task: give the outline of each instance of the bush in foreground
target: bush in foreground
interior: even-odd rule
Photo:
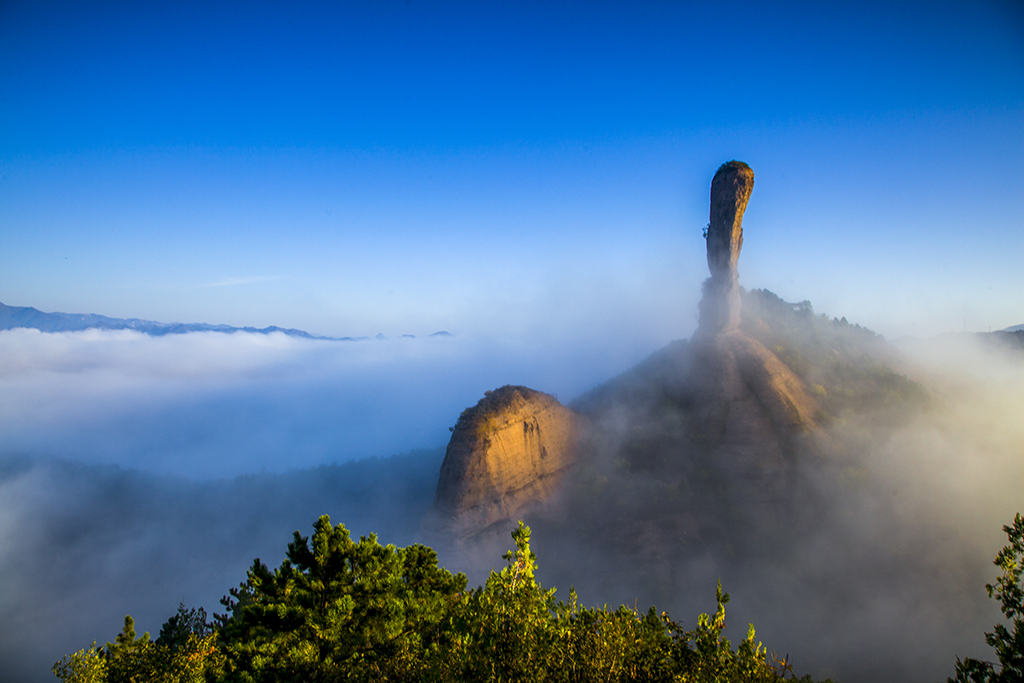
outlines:
[[[512,534],[516,548],[505,554],[506,568],[491,574],[483,586],[467,590],[466,577],[438,567],[436,552],[419,544],[403,548],[380,545],[374,534],[354,542],[343,525],[333,526],[326,515],[316,522],[312,539],[295,533],[282,566],[272,571],[257,559],[247,573],[247,580],[222,601],[228,610],[214,628],[205,622],[205,612],[182,608],[165,624],[157,641],[137,636],[130,616],[116,642],[66,655],[52,670],[62,681],[79,683],[178,682],[399,681],[547,681],[561,683],[593,681],[736,681],[760,683],[795,679],[789,664],[767,655],[751,624],[746,637],[735,648],[723,634],[728,596],[719,585],[715,615],[700,614],[696,628],[688,631],[652,607],[646,614],[624,606],[617,609],[581,607],[573,590],[567,602],[556,600],[553,589],[543,589],[535,578],[536,558],[529,545],[530,529],[521,523]]]

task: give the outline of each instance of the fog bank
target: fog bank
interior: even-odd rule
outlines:
[[[180,601],[212,611],[256,556],[276,567],[295,528],[307,533],[316,516],[327,513],[360,534],[376,531],[384,543],[411,544],[434,493],[448,425],[485,390],[515,381],[570,395],[597,373],[598,360],[569,365],[557,354],[544,363],[532,351],[453,339],[396,339],[350,346],[261,335],[188,335],[167,341],[128,333],[50,335],[14,330],[0,334],[0,415],[6,435],[0,462],[0,594],[0,681],[50,681],[49,666],[63,654],[115,637],[125,613],[135,616],[140,629],[155,633]],[[1001,616],[983,588],[996,574],[990,560],[1005,541],[1001,528],[1024,503],[1024,353],[957,336],[944,341],[907,346],[900,370],[927,388],[929,405],[896,422],[871,413],[833,421],[828,432],[848,445],[843,458],[800,465],[785,527],[766,520],[743,528],[723,523],[720,536],[695,537],[685,526],[650,525],[627,545],[602,539],[629,532],[572,515],[534,523],[541,580],[565,597],[573,584],[586,604],[655,604],[689,628],[700,611],[711,611],[718,579],[734,597],[728,608],[730,636],[739,639],[751,621],[768,647],[791,658],[797,672],[844,681],[939,681],[951,674],[956,655],[992,658],[982,636]],[[654,496],[659,482],[636,476],[608,480],[633,515],[644,515],[668,503]],[[472,555],[442,554],[445,565],[480,582],[512,539],[503,537]],[[435,448],[387,458],[321,465],[431,438]],[[708,514],[725,520],[729,511],[712,507]]]
[[[730,637],[738,641],[753,622],[762,641],[780,656],[789,655],[796,672],[839,681],[941,681],[952,674],[957,655],[993,659],[983,634],[1003,618],[983,587],[997,576],[991,558],[1007,542],[1001,530],[1024,505],[1024,349],[1004,348],[964,334],[951,339],[923,342],[891,357],[896,369],[925,388],[926,400],[917,406],[880,405],[861,411],[843,411],[822,423],[828,451],[802,452],[789,464],[784,498],[774,498],[769,480],[745,480],[677,449],[687,428],[686,416],[660,400],[636,402],[610,414],[619,424],[604,424],[602,434],[613,437],[581,466],[550,508],[526,516],[532,525],[541,581],[565,594],[572,585],[587,604],[656,605],[690,628],[700,611],[713,611],[717,580],[734,597],[727,610]],[[473,581],[481,581],[511,540],[502,533],[462,547],[447,548],[442,557],[467,568]],[[661,469],[645,469],[648,461],[668,463]],[[646,451],[637,465],[636,443]],[[672,478],[685,471],[682,484]]]
[[[282,561],[293,530],[308,533],[319,514],[330,514],[334,522],[344,522],[355,536],[377,532],[383,543],[411,544],[422,515],[432,501],[442,451],[432,450],[279,474],[250,475],[221,481],[195,481],[114,467],[0,455],[0,616],[0,682],[53,681],[50,666],[63,655],[97,642],[111,641],[120,630],[125,613],[133,615],[138,629],[156,636],[163,622],[174,613],[179,602],[220,612],[219,598],[245,578],[245,571],[256,556],[274,567]]]
[[[1,452],[40,455],[97,464],[113,464],[194,478],[209,478],[264,471],[274,472],[366,457],[385,456],[415,448],[444,446],[458,414],[487,390],[511,381],[535,386],[566,399],[599,381],[610,367],[626,367],[647,350],[612,340],[596,343],[590,353],[577,353],[577,345],[451,337],[398,338],[341,342],[298,339],[281,335],[200,333],[153,338],[133,331],[91,331],[50,334],[24,328],[0,332],[0,430],[4,435]]]

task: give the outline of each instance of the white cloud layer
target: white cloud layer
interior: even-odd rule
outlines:
[[[331,342],[292,338],[283,334],[201,333],[152,337],[132,331],[97,331],[51,334],[25,329],[0,332],[0,423],[6,452],[49,456],[92,463],[112,464],[197,478],[220,477],[260,471],[279,471],[446,444],[448,430],[463,409],[476,403],[485,391],[507,383],[524,383],[567,399],[625,367],[648,350],[607,345],[582,355],[569,345],[545,350],[531,343],[439,337]]]
[[[378,530],[384,542],[409,544],[430,501],[450,424],[487,389],[518,382],[557,394],[564,401],[631,364],[643,351],[637,345],[533,344],[445,337],[329,342],[270,335],[201,333],[153,338],[131,331],[53,334],[16,329],[0,333],[0,546],[0,659],[10,665],[0,681],[46,680],[53,660],[92,641],[113,639],[125,613],[133,613],[142,629],[156,631],[180,600],[212,610],[255,555],[276,566],[290,534],[326,512],[363,534]],[[798,671],[868,680],[936,681],[951,673],[956,656],[991,657],[981,634],[1000,618],[982,586],[995,575],[990,559],[1005,541],[1000,529],[1024,503],[1024,353],[979,346],[964,339],[909,347],[905,371],[928,386],[932,408],[881,436],[853,420],[835,426],[839,435],[864,444],[859,457],[836,479],[823,479],[817,496],[829,504],[814,532],[793,540],[795,551],[739,567],[704,563],[675,567],[673,584],[655,589],[637,582],[630,558],[605,558],[600,547],[560,549],[537,537],[543,580],[564,589],[572,582],[587,601],[653,603],[685,621],[704,609],[719,577],[734,596],[730,623],[740,631],[751,620],[766,644],[792,654]],[[324,463],[400,452],[433,446],[428,453],[315,468]],[[496,554],[474,559],[485,568],[501,562]]]

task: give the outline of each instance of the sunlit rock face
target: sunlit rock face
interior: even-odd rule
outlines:
[[[720,167],[712,180],[709,224],[706,237],[707,247],[707,261],[711,276],[704,286],[704,293],[700,309],[700,329],[704,334],[736,329],[740,322],[740,299],[737,264],[743,242],[742,219],[753,188],[755,174],[746,163],[731,160]]]
[[[565,473],[575,462],[582,426],[580,417],[549,395],[520,386],[506,386],[490,392],[474,407],[464,411],[453,431],[441,469],[434,506],[434,517],[440,517],[450,530],[461,536],[474,534],[496,523],[514,520],[532,505],[548,499]]]

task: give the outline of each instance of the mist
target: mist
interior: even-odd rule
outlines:
[[[27,328],[0,332],[0,418],[4,453],[41,455],[94,464],[111,464],[202,480],[255,472],[274,472],[360,458],[389,455],[423,447],[443,447],[460,412],[489,389],[511,381],[536,386],[567,399],[601,380],[609,363],[624,369],[647,351],[612,339],[583,355],[569,344],[555,346],[546,341],[477,339],[446,336],[406,337],[339,342],[298,339],[282,335],[198,333],[152,337],[132,331],[100,331],[48,334]]]
[[[543,585],[559,587],[563,599],[572,585],[584,603],[664,608],[687,628],[695,626],[698,612],[714,612],[717,581],[733,596],[727,610],[729,635],[736,643],[752,622],[762,642],[780,657],[788,656],[795,672],[840,681],[941,681],[952,675],[957,656],[995,659],[982,634],[1004,618],[983,587],[998,574],[991,560],[1007,540],[1001,529],[1024,505],[1024,350],[982,336],[955,335],[945,338],[876,347],[889,364],[925,389],[927,398],[919,406],[879,406],[830,421],[825,430],[826,455],[811,450],[798,454],[782,476],[784,496],[776,498],[771,480],[750,479],[676,450],[687,421],[663,412],[662,401],[642,402],[642,390],[602,417],[602,442],[550,507],[528,514]],[[467,569],[472,581],[482,581],[510,540],[504,533],[442,550],[442,559]],[[624,465],[637,452],[628,445],[643,443],[647,458],[668,463],[667,468]],[[671,375],[667,365],[655,362],[657,376]]]
[[[154,636],[180,602],[217,612],[219,599],[240,582],[255,556],[272,565],[280,564],[293,530],[307,531],[321,513],[359,534],[379,533],[382,543],[414,543],[421,519],[432,502],[444,447],[459,413],[490,389],[512,380],[536,386],[567,399],[602,380],[610,367],[626,368],[651,349],[627,332],[618,337],[580,328],[575,333],[591,336],[591,347],[581,354],[579,340],[559,341],[550,331],[502,337],[425,336],[341,341],[304,340],[280,334],[198,333],[153,337],[132,331],[46,333],[24,328],[0,332],[0,576],[0,681],[53,681],[50,668],[62,655],[115,637],[127,613]]]
[[[567,362],[568,352],[529,344],[439,337],[333,342],[298,340],[281,335],[199,334],[153,338],[130,332],[41,333],[16,329],[0,334],[0,419],[5,435],[0,464],[0,617],[0,681],[52,680],[48,668],[62,655],[115,636],[126,613],[154,635],[180,602],[217,612],[219,598],[241,581],[254,556],[276,567],[294,530],[307,532],[318,515],[327,513],[357,534],[379,533],[382,542],[404,545],[421,539],[419,523],[431,504],[450,424],[485,391],[513,381],[558,394],[564,402],[635,362],[641,348],[597,349]],[[628,523],[595,530],[569,495],[554,514],[531,519],[542,582],[565,596],[572,585],[587,604],[655,605],[691,628],[698,612],[713,610],[716,581],[730,593],[729,634],[739,639],[751,621],[770,650],[789,657],[797,672],[844,680],[937,681],[951,674],[956,655],[992,658],[982,636],[1002,616],[983,588],[996,574],[990,560],[1005,541],[1001,529],[1024,504],[1024,353],[967,335],[900,345],[890,362],[928,391],[928,404],[895,421],[871,412],[833,422],[828,430],[845,448],[829,461],[802,461],[793,472],[794,492],[784,511],[755,522],[724,509],[709,509],[707,518],[726,520],[709,529],[657,523],[635,538]],[[641,518],[664,505],[652,476],[617,473],[609,461],[593,463],[630,513]],[[468,551],[441,551],[442,564],[481,582],[512,540],[502,537]]]
[[[908,351],[907,363],[902,369],[929,390],[930,405],[905,422],[879,429],[880,416],[867,416],[831,426],[832,435],[850,445],[847,457],[831,464],[805,464],[801,489],[812,503],[805,512],[821,516],[780,536],[786,552],[744,568],[732,568],[735,624],[755,623],[766,644],[792,656],[799,670],[843,680],[938,681],[952,675],[956,656],[995,659],[982,634],[1004,620],[996,601],[989,599],[983,587],[998,575],[991,559],[1007,541],[1002,529],[1024,507],[1024,349],[1005,349],[965,334],[955,346],[928,345]]]
[[[64,654],[115,638],[127,613],[135,617],[139,629],[156,637],[163,622],[174,613],[179,602],[217,612],[221,596],[245,579],[245,571],[256,557],[277,567],[294,530],[307,532],[319,515],[330,514],[335,522],[345,522],[355,535],[379,533],[383,543],[411,544],[421,516],[432,501],[436,475],[443,452],[437,449],[277,474],[263,474],[201,482],[125,468],[10,456],[0,459],[0,572],[5,577],[0,592],[0,681],[54,681],[49,667]]]

